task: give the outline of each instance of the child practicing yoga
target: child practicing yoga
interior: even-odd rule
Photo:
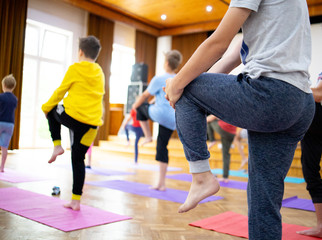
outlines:
[[[217,179],[210,171],[207,143],[206,114],[210,113],[230,124],[248,130],[249,148],[249,177],[247,193],[248,199],[248,231],[250,240],[280,240],[282,235],[282,226],[280,210],[284,191],[284,179],[291,165],[297,144],[303,137],[313,119],[314,111],[314,101],[311,90],[308,70],[311,59],[311,41],[309,15],[306,1],[298,0],[231,0],[229,8],[215,32],[200,45],[185,65],[173,79],[168,79],[165,91],[170,104],[175,109],[177,129],[193,178],[187,199],[179,208],[180,213],[186,212],[194,208],[203,199],[218,192],[220,187]],[[243,38],[231,48],[227,48],[242,27]],[[243,61],[244,66],[242,73],[237,76],[228,74]]]
[[[102,125],[102,120],[103,106],[102,102],[104,93],[104,74],[101,68],[95,61],[99,54],[101,47],[99,40],[93,36],[90,36],[79,39],[79,50],[78,54],[79,62],[74,64],[69,67],[61,84],[46,103],[42,105],[42,109],[48,120],[49,128],[54,145],[54,149],[51,157],[48,162],[51,163],[55,161],[58,155],[64,154],[64,150],[61,145],[61,124],[70,129],[71,147],[71,156],[73,172],[73,181],[72,198],[71,202],[63,206],[76,210],[80,210],[80,201],[85,178],[85,166],[84,161],[86,152],[96,137],[98,126]],[[63,98],[63,106],[58,104]],[[64,97],[67,92],[68,96]]]
[[[15,116],[15,110],[17,106],[17,97],[12,93],[16,85],[16,80],[11,74],[3,78],[2,83],[2,87],[3,93],[0,94],[0,137],[1,155],[1,159],[0,172],[4,172],[4,169],[7,158],[8,151],[8,147],[13,133],[14,128]]]

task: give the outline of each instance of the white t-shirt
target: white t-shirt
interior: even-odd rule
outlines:
[[[231,0],[230,7],[239,7],[253,10],[253,11],[242,27],[243,35],[243,41],[241,55],[242,60],[245,66],[242,72],[254,79],[263,76],[279,79],[295,86],[305,92],[311,93],[309,75],[308,70],[311,60],[311,34],[307,2],[303,0]]]

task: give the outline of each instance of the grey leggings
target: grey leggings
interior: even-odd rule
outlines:
[[[186,87],[182,96],[176,104],[176,120],[178,134],[183,145],[186,157],[189,162],[191,173],[198,173],[210,170],[209,161],[209,154],[206,143],[207,135],[206,113],[210,113],[224,121],[238,127],[248,129],[249,153],[249,177],[247,194],[248,198],[249,234],[249,240],[276,240],[281,239],[282,228],[280,211],[284,190],[284,180],[292,162],[297,143],[302,139],[312,120],[314,112],[314,102],[312,94],[308,94],[285,82],[275,79],[264,77],[253,79],[241,74],[237,76],[231,75],[206,73],[199,76]]]

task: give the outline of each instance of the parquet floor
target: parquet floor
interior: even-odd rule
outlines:
[[[94,207],[108,211],[132,217],[132,219],[65,233],[61,231],[5,211],[0,210],[0,240],[23,240],[27,239],[34,240],[74,240],[78,239],[91,240],[103,239],[116,240],[210,240],[218,239],[223,240],[236,240],[241,238],[231,236],[211,231],[189,226],[189,223],[227,211],[232,211],[240,214],[247,215],[247,206],[246,191],[226,188],[222,188],[217,195],[224,196],[222,200],[200,204],[196,209],[184,214],[178,214],[177,210],[180,204],[163,200],[140,196],[106,188],[85,185],[82,203]],[[22,183],[11,183],[0,181],[0,188],[15,187],[50,196],[53,186],[59,186],[61,190],[60,198],[68,201],[71,197],[71,170],[57,166],[70,162],[70,152],[66,151],[53,165],[46,164],[52,149],[24,149],[12,152],[8,156],[6,167],[12,169],[36,174],[41,173],[49,176],[51,180]],[[122,171],[135,171],[134,175],[112,176],[106,176],[87,174],[86,181],[93,181],[119,179],[138,182],[152,185],[157,180],[157,172],[137,169],[127,169],[116,163],[132,163],[132,158],[127,154],[121,155],[110,152],[99,147],[94,147],[92,156],[93,166],[101,168],[107,168]],[[305,226],[313,226],[315,222],[315,213],[287,208],[282,208],[283,222]],[[310,199],[304,184],[285,183],[285,198],[297,195],[300,198]],[[191,183],[182,181],[167,179],[167,187],[188,191]],[[181,159],[171,159],[170,166],[183,168],[181,171],[170,173],[188,173],[188,165],[186,161]],[[154,159],[139,159],[140,163],[156,164]],[[231,177],[231,179],[245,181],[243,178]]]

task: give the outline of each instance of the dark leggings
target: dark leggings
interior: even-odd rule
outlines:
[[[134,149],[135,147],[135,163],[137,163],[138,157],[138,143],[141,137],[144,136],[143,132],[141,127],[135,127],[132,125],[127,124],[125,127],[125,131],[128,142],[129,140],[129,130],[133,131],[134,132],[136,137],[135,140]]]
[[[322,107],[320,103],[316,103],[316,109],[314,117],[309,129],[301,142],[301,146],[302,154],[301,158],[303,175],[307,184],[307,189],[312,199],[313,203],[322,203],[322,181],[320,173],[320,165],[322,150]]]
[[[84,163],[85,155],[89,147],[96,137],[97,127],[82,123],[78,121],[67,115],[62,105],[60,105],[55,107],[48,113],[47,117],[49,125],[49,128],[51,135],[53,141],[57,140],[61,140],[61,125],[66,126],[70,131],[71,151],[71,155],[73,174],[73,186],[72,193],[78,195],[82,195],[82,191],[84,183],[85,177],[85,165]]]

